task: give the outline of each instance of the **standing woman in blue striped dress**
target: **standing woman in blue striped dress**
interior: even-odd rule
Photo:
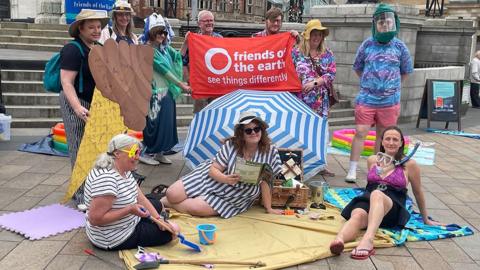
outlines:
[[[171,207],[178,211],[197,216],[215,216],[219,215],[224,218],[229,218],[246,211],[251,207],[255,200],[261,194],[263,205],[268,213],[277,214],[282,214],[283,210],[271,209],[271,192],[269,184],[263,181],[258,185],[248,184],[241,182],[241,178],[238,174],[234,174],[237,157],[260,163],[268,163],[276,176],[281,170],[281,162],[277,149],[272,145],[267,133],[268,124],[253,112],[248,111],[242,112],[234,130],[234,136],[226,140],[224,144],[213,160],[208,160],[201,164],[187,175],[177,181],[168,188],[162,201],[167,207]]]

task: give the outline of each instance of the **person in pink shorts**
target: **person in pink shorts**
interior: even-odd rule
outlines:
[[[376,134],[382,134],[386,127],[396,125],[400,112],[401,82],[405,80],[408,75],[414,71],[411,57],[407,47],[403,42],[395,37],[400,27],[400,22],[396,13],[389,5],[381,3],[373,15],[372,36],[365,40],[358,49],[353,68],[360,79],[360,91],[355,100],[356,105],[355,112],[356,132],[352,142],[352,149],[350,157],[350,167],[345,180],[353,184],[356,180],[356,171],[359,158],[363,148],[365,138],[370,128],[376,126]],[[375,153],[379,151],[380,143],[378,136],[375,147]]]

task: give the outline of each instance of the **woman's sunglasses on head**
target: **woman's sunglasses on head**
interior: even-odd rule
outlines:
[[[261,131],[261,127],[259,126],[257,126],[253,128],[248,128],[244,129],[244,131],[247,135],[251,135],[253,133],[251,132],[257,133]]]

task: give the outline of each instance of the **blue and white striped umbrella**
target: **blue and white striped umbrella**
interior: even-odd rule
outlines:
[[[194,116],[190,126],[183,153],[189,167],[193,168],[207,159],[213,158],[220,148],[223,139],[230,137],[234,134],[234,125],[238,120],[240,112],[249,110],[257,112],[269,125],[268,133],[274,144],[280,148],[303,148],[304,172],[304,179],[306,180],[312,177],[325,167],[328,133],[327,120],[321,117],[293,95],[287,92],[254,91],[250,90],[238,90],[216,99]]]

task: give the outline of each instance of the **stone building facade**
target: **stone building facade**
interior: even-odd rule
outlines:
[[[205,9],[213,12],[217,21],[260,22],[264,19],[265,10],[272,5],[270,2],[263,0],[197,0],[198,11]],[[155,11],[169,18],[176,18],[182,20],[196,20],[195,18],[191,18],[192,6],[192,0],[130,0],[139,17],[144,17],[154,11]]]

